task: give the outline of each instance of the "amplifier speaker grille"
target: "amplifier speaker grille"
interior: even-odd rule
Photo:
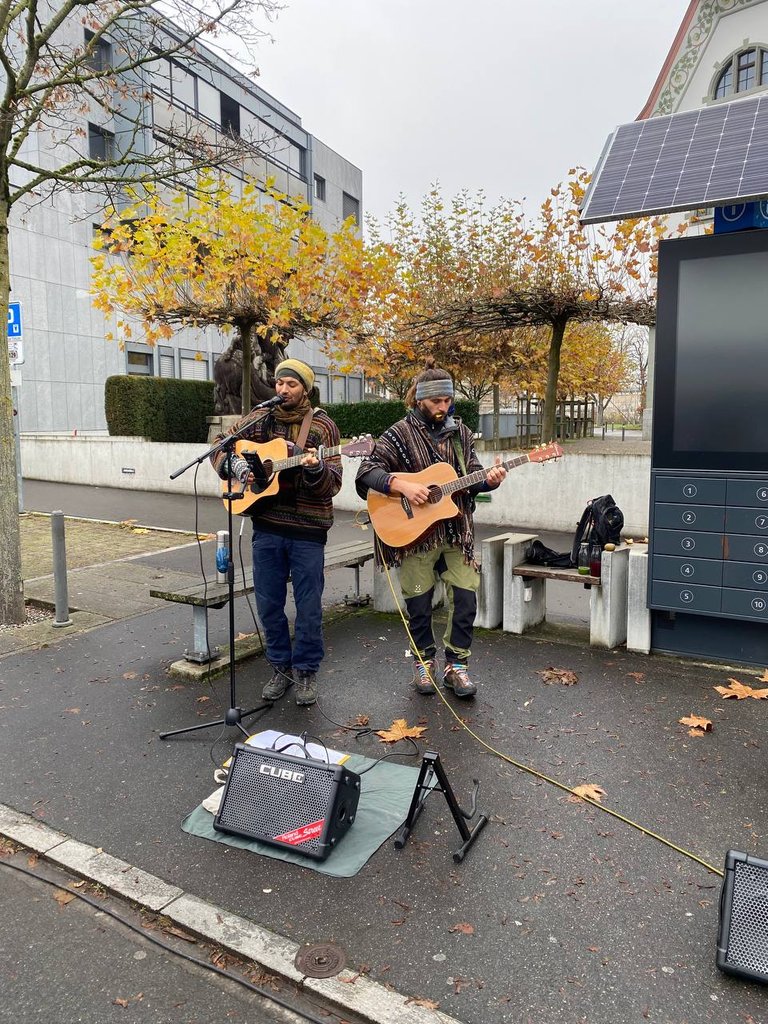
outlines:
[[[726,856],[724,877],[720,903],[720,915],[717,946],[717,966],[724,971],[758,981],[768,982],[768,862],[736,851],[729,851]]]
[[[238,744],[235,748],[219,810],[213,826],[220,831],[256,839],[320,860],[325,859],[353,823],[359,799],[360,777],[344,767]]]

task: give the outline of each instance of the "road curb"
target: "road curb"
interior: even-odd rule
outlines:
[[[0,803],[0,836],[26,847],[44,858],[137,905],[161,914],[187,930],[240,956],[250,959],[265,970],[323,998],[340,1010],[356,1014],[373,1024],[462,1024],[457,1019],[408,1001],[408,997],[350,970],[328,979],[316,979],[303,976],[293,964],[300,944],[212,904],[105,852],[75,839],[22,812]]]

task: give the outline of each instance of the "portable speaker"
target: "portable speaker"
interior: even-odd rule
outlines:
[[[725,856],[725,872],[721,892],[716,961],[718,968],[726,972],[763,983],[768,982],[768,862],[732,849]]]
[[[242,744],[236,744],[219,809],[214,821],[214,828],[219,831],[251,838],[319,860],[324,860],[354,822],[360,794],[360,776],[343,766],[258,748]]]

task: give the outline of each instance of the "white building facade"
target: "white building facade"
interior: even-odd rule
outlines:
[[[10,228],[11,302],[21,302],[23,333],[20,345],[23,361],[14,367],[22,433],[106,433],[103,384],[109,375],[128,373],[212,380],[214,359],[230,343],[230,337],[216,329],[178,331],[170,342],[150,348],[137,333],[124,348],[104,336],[114,327],[92,306],[90,261],[93,239],[103,219],[103,199],[92,193],[61,192],[14,207]],[[298,115],[231,67],[215,53],[198,45],[193,60],[179,56],[149,64],[141,113],[144,153],[163,143],[165,131],[188,127],[190,133],[206,136],[214,143],[218,134],[240,137],[247,151],[229,178],[236,195],[246,174],[262,182],[269,176],[280,191],[308,198],[314,218],[331,231],[350,215],[360,224],[362,213],[362,171],[307,132]],[[120,143],[121,125],[100,110],[73,127],[66,147],[43,130],[28,141],[37,162],[50,167],[64,162],[68,147],[101,158]],[[315,368],[322,402],[357,401],[363,398],[363,376],[332,374],[317,342],[292,340],[289,351]],[[77,22],[68,27],[74,44],[88,32]],[[105,43],[99,57],[109,61],[109,44]]]

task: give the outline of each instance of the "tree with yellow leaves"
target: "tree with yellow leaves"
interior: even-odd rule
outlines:
[[[144,340],[152,344],[171,335],[175,327],[215,325],[235,332],[234,346],[242,351],[242,410],[251,408],[251,366],[255,362],[260,371],[255,384],[271,395],[271,374],[294,336],[322,338],[325,345],[351,340],[373,346],[386,332],[390,311],[394,263],[387,245],[365,245],[351,219],[331,234],[310,217],[310,207],[302,199],[287,196],[271,189],[264,193],[251,183],[244,186],[242,198],[235,198],[227,186],[214,178],[201,179],[189,198],[183,193],[168,200],[152,189],[141,194],[130,209],[112,212],[93,262],[93,304],[107,314],[115,314],[123,337],[130,337],[136,323],[140,323]]]
[[[547,371],[542,390],[544,397],[543,440],[554,437],[563,344],[569,325],[608,322],[650,324],[654,323],[657,247],[665,229],[661,218],[624,221],[615,225],[581,228],[578,211],[589,179],[585,172],[573,170],[567,182],[552,189],[533,221],[526,217],[522,204],[506,200],[489,209],[482,194],[473,197],[462,191],[447,207],[436,188],[430,191],[417,217],[401,201],[391,219],[393,242],[401,261],[401,279],[410,293],[410,303],[402,305],[408,330],[422,349],[438,355],[452,350],[457,361],[467,354],[476,368],[479,348],[493,377],[502,362],[515,362],[514,346],[506,354],[498,347],[500,334],[522,328],[541,328],[547,337]]]

